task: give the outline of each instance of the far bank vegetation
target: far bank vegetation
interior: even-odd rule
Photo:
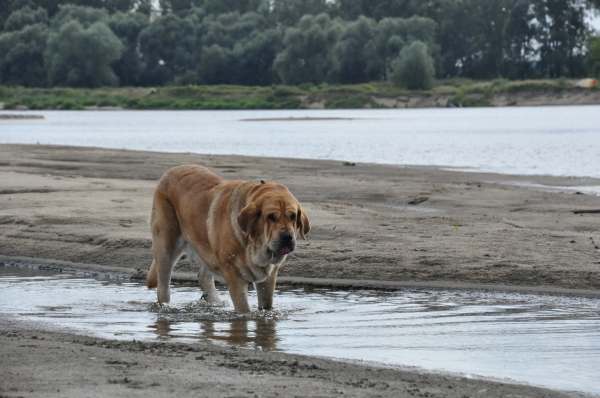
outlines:
[[[4,109],[60,110],[113,109],[117,108],[146,110],[155,109],[213,109],[305,109],[314,108],[337,109],[366,108],[468,107],[528,105],[579,104],[600,104],[600,88],[581,88],[576,86],[577,79],[558,79],[515,81],[500,79],[489,81],[479,81],[455,78],[435,81],[429,90],[411,90],[383,82],[348,85],[336,85],[304,83],[295,86],[273,85],[269,87],[229,85],[198,85],[150,87],[99,88],[95,89],[77,88],[46,88],[0,87],[0,102],[4,102]]]

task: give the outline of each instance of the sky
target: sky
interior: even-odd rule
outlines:
[[[596,31],[600,32],[600,16],[596,16],[591,22],[592,26],[594,27]]]

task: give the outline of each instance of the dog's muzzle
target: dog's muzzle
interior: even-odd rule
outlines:
[[[294,235],[288,231],[280,232],[278,241],[276,245],[276,249],[272,250],[268,249],[269,252],[274,253],[280,255],[286,255],[294,251],[295,247],[295,242]]]

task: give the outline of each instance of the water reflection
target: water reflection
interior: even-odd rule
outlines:
[[[153,329],[159,339],[169,339],[173,331],[172,324],[173,324],[171,321],[158,319],[154,324],[148,326],[149,329]]]
[[[273,350],[277,349],[277,344],[276,321],[265,319],[250,320],[244,319],[236,319],[227,322],[205,321],[201,323],[201,328],[200,337],[207,340],[223,342],[232,345],[263,350]]]
[[[202,301],[195,301],[186,305],[182,308],[176,306],[151,304],[149,309],[151,313],[155,313],[155,321],[146,327],[160,340],[170,340],[182,338],[219,343],[263,350],[278,350],[277,323],[279,319],[285,319],[286,315],[279,311],[258,311],[243,315],[235,313],[232,308],[213,307]]]

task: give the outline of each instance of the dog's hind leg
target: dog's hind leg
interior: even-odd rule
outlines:
[[[156,265],[157,287],[157,298],[159,303],[170,303],[170,284],[172,271],[175,264],[182,254],[184,245],[185,245],[183,238],[180,237],[173,239],[173,241],[159,243],[154,251],[154,262]]]
[[[185,242],[181,234],[176,214],[171,204],[164,200],[160,200],[155,197],[153,207],[151,223],[154,259],[147,278],[147,286],[150,288],[157,287],[157,298],[159,303],[168,303],[170,300],[170,282],[173,267],[181,255],[185,246]]]

